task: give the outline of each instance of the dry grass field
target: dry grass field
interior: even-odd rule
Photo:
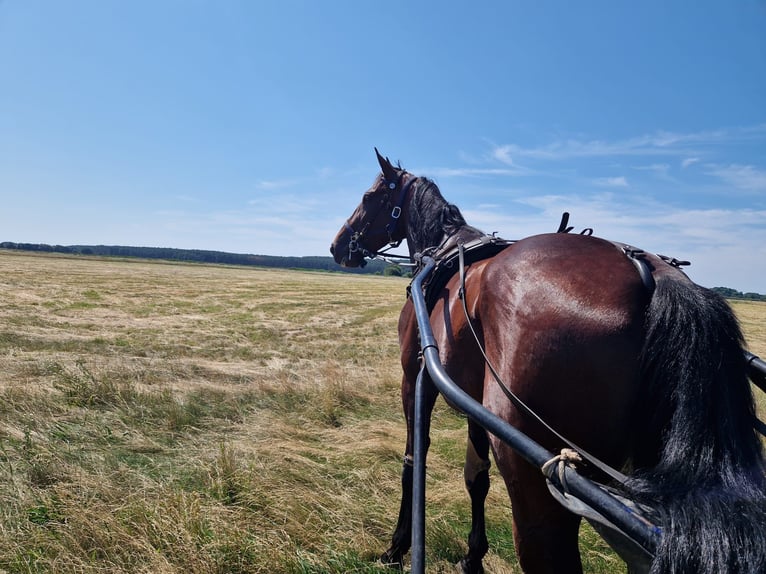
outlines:
[[[746,336],[749,348],[751,352],[761,357],[766,357],[766,303],[753,301],[730,301],[731,304],[739,319]]]
[[[0,250],[0,573],[275,573],[386,572],[374,560],[386,546],[396,518],[404,431],[400,405],[396,324],[407,281],[396,278],[54,256]],[[449,572],[465,550],[470,508],[461,482],[465,421],[439,402],[435,415],[429,459],[427,540],[429,572]],[[496,475],[489,500],[490,573],[516,572],[507,498]],[[586,527],[581,542],[587,572],[625,572],[620,560]],[[735,303],[755,353],[766,356],[766,304]]]

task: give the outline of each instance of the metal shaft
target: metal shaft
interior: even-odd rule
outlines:
[[[412,574],[423,574],[425,570],[425,477],[428,431],[431,422],[427,420],[428,414],[425,410],[427,378],[425,371],[425,364],[423,364],[416,380],[414,410],[413,449],[412,515],[412,531],[411,570]]]

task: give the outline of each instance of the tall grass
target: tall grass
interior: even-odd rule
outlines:
[[[0,251],[0,495],[0,573],[119,573],[262,573],[385,572],[374,560],[387,545],[397,511],[404,430],[400,404],[396,323],[406,284],[402,279],[149,262],[104,260]],[[428,471],[428,571],[448,571],[465,550],[470,508],[461,482],[465,421],[439,402],[435,415]],[[490,549],[486,566],[491,572],[517,572],[506,495],[496,475],[488,502]],[[620,572],[624,567],[591,530],[584,529],[582,546],[588,572]]]

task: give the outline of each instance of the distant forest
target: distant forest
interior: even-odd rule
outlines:
[[[30,251],[64,253],[68,254],[141,258],[191,262],[285,268],[357,273],[362,274],[407,275],[398,266],[379,261],[370,261],[365,268],[342,268],[330,257],[317,256],[287,257],[231,253],[218,251],[149,247],[90,245],[74,245],[70,246],[5,242],[1,242],[0,249],[12,249]],[[766,301],[766,295],[750,292],[744,293],[728,287],[715,287],[711,289],[730,299]]]
[[[68,246],[40,244],[1,242],[0,249],[11,249],[29,251],[113,257],[129,257],[191,262],[237,265],[248,265],[265,267],[286,268],[328,271],[341,271],[353,273],[397,275],[402,273],[398,268],[381,261],[371,261],[363,268],[343,268],[336,264],[332,257],[313,256],[295,257],[287,257],[231,253],[206,250],[146,247],[91,245],[72,245]]]
[[[766,295],[752,292],[748,292],[744,293],[728,287],[715,287],[711,289],[729,299],[749,300],[760,301],[766,301]]]

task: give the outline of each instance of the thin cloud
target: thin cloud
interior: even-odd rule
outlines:
[[[738,189],[751,192],[757,192],[766,191],[766,171],[757,168],[751,165],[746,165],[733,164],[725,166],[710,165],[706,173],[709,175],[720,178],[723,182]]]
[[[466,216],[471,215],[470,223],[476,222],[481,228],[481,222],[493,224],[495,228],[502,227],[505,221],[512,227],[520,226],[531,232],[543,233],[564,210],[570,212],[574,226],[593,227],[599,236],[633,242],[639,246],[649,249],[667,249],[676,245],[704,245],[708,247],[739,243],[745,238],[766,244],[766,226],[762,225],[766,218],[766,210],[713,208],[709,209],[688,209],[659,204],[657,200],[604,192],[584,195],[531,195],[517,199],[513,202],[533,209],[532,213],[516,216],[507,214],[513,212],[513,206],[508,206],[504,213],[495,205],[483,205],[471,210],[465,210]],[[527,225],[519,225],[528,220],[538,227],[534,231]]]
[[[541,147],[527,148],[513,144],[507,144],[493,151],[493,156],[500,161],[505,157],[517,157],[529,159],[551,161],[578,158],[641,155],[655,155],[668,153],[667,147],[671,140],[667,139],[657,140],[652,137],[646,136],[627,140],[611,142],[599,140],[584,141],[573,139],[556,141]]]
[[[666,163],[658,163],[650,165],[636,166],[631,168],[635,170],[653,173],[659,176],[663,177],[667,176],[670,169],[670,165]]]
[[[601,187],[628,187],[629,185],[626,177],[622,176],[617,177],[611,177],[597,178],[593,180],[594,184]]]
[[[435,177],[470,177],[493,176],[511,176],[530,175],[533,171],[520,168],[514,169],[492,168],[436,168],[427,171],[430,176]]]
[[[639,166],[634,166],[630,169],[648,174],[661,181],[673,183],[678,183],[677,179],[671,175],[671,165],[667,163],[655,163],[655,164]]]
[[[682,160],[681,165],[682,168],[685,169],[696,163],[701,162],[700,158],[696,157],[689,157]]]
[[[556,160],[592,157],[672,155],[693,156],[686,159],[687,166],[698,160],[694,151],[700,146],[721,145],[747,140],[766,138],[766,124],[760,124],[755,126],[684,133],[663,131],[615,141],[601,140],[584,140],[572,138],[554,141],[544,146],[532,147],[523,147],[516,144],[496,145],[490,155],[496,160],[510,165],[514,164],[514,158],[524,158],[540,160]]]
[[[255,187],[257,190],[274,191],[272,190],[284,189],[294,187],[301,182],[297,179],[285,179],[283,180],[263,180],[256,182]]]
[[[494,148],[492,151],[492,157],[498,161],[507,165],[514,165],[512,154],[515,150],[515,146],[509,145],[505,145]]]
[[[327,166],[318,169],[314,178],[305,177],[270,180],[261,180],[255,183],[255,189],[261,191],[271,191],[298,187],[306,184],[306,183],[315,181],[316,179],[327,180],[337,176],[338,174],[336,169]]]

